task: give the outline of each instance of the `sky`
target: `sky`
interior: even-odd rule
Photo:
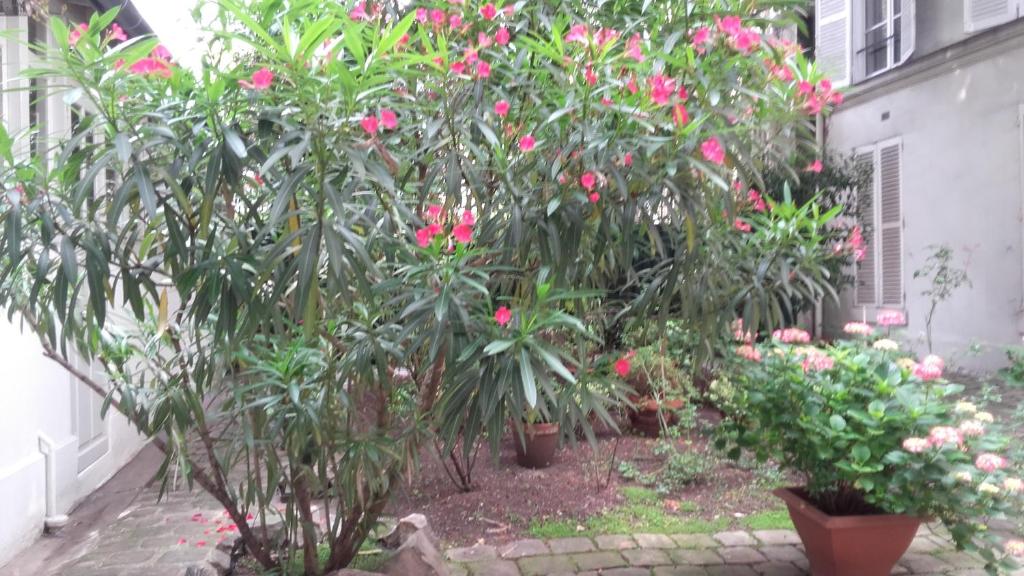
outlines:
[[[133,3],[150,26],[179,63],[194,69],[198,68],[202,44],[197,25],[192,21],[191,9],[195,4],[195,0],[133,0]]]

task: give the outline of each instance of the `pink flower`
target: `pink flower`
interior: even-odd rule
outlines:
[[[997,470],[1004,469],[1007,465],[1006,459],[996,454],[989,453],[985,453],[978,456],[975,462],[975,466],[980,470],[987,473],[991,473]]]
[[[876,316],[876,323],[881,326],[887,327],[906,324],[906,318],[902,312],[894,310],[880,310]]]
[[[426,23],[428,19],[428,14],[426,8],[418,8],[415,13],[416,14],[415,19],[420,23]]]
[[[595,35],[594,40],[598,47],[602,48],[607,44],[615,40],[619,36],[619,32],[613,29],[601,28]]]
[[[83,34],[89,30],[89,26],[85,23],[81,23],[76,26],[68,35],[68,42],[70,46],[75,46],[78,42]]]
[[[869,324],[861,322],[849,322],[844,325],[843,331],[848,334],[854,335],[867,336],[873,334],[873,329]]]
[[[452,234],[456,241],[462,244],[466,244],[472,241],[472,227],[464,223],[461,223],[453,227]]]
[[[1004,549],[1007,555],[1017,558],[1024,557],[1024,541],[1018,540],[1009,540],[1004,545]]]
[[[596,179],[595,175],[591,172],[585,172],[580,178],[580,183],[582,187],[589,191],[593,190],[596,183]]]
[[[432,241],[434,236],[431,232],[430,227],[424,227],[416,231],[416,237],[418,246],[422,248],[429,246]]]
[[[110,27],[108,34],[108,40],[115,40],[123,42],[127,41],[128,37],[120,25],[116,23],[112,23]]]
[[[497,10],[493,3],[487,3],[479,9],[479,13],[484,19],[489,21],[494,19],[497,15]]]
[[[761,353],[754,346],[747,344],[737,347],[735,351],[738,355],[752,362],[761,362],[762,358]]]
[[[761,194],[755,189],[749,189],[747,199],[750,204],[751,204],[754,211],[759,212],[764,212],[767,210],[767,206]]]
[[[945,365],[944,360],[940,357],[931,353],[922,360],[922,364],[931,365],[937,367],[940,371],[945,369]]]
[[[833,92],[830,96],[830,101],[834,106],[838,106],[842,104],[844,100],[844,95],[840,92]]]
[[[163,60],[152,58],[143,58],[130,66],[129,70],[132,74],[148,76],[151,75],[160,76],[166,78],[170,78],[173,73]]]
[[[507,45],[510,41],[510,34],[507,28],[501,26],[495,34],[495,42],[499,45],[503,46]]]
[[[942,368],[934,364],[922,363],[914,364],[912,374],[923,381],[933,381],[942,378]]]
[[[958,428],[961,434],[965,437],[978,437],[983,435],[985,431],[985,427],[983,423],[976,420],[967,420],[962,422]]]
[[[187,543],[187,540],[184,538],[179,538],[177,542],[178,545],[182,545]]]
[[[643,62],[645,59],[641,44],[641,37],[639,33],[635,33],[627,42],[625,56],[639,62]]]
[[[489,48],[493,43],[491,39],[487,34],[483,32],[478,32],[477,44],[479,49]]]
[[[252,90],[262,91],[270,87],[274,78],[274,74],[268,68],[264,67],[252,74],[251,81],[243,80],[239,80],[238,83],[243,87]]]
[[[444,11],[437,9],[433,9],[430,13],[431,20],[435,25],[439,25],[444,23],[446,17]]]
[[[367,134],[372,135],[376,134],[379,129],[379,123],[377,117],[372,115],[370,115],[363,118],[360,123],[362,128]]]
[[[759,33],[751,29],[743,29],[733,37],[733,46],[739,51],[745,54],[749,53],[755,49],[760,42],[761,38]]]
[[[793,328],[787,328],[773,331],[772,336],[773,339],[778,340],[784,343],[810,343],[810,334],[804,330],[795,327]]]
[[[596,85],[598,78],[596,74],[593,71],[592,66],[588,65],[585,70],[584,74],[586,83],[590,86]]]
[[[479,78],[489,78],[491,71],[491,67],[489,63],[483,60],[478,60],[476,67],[476,73]]]
[[[528,152],[533,150],[536,142],[535,138],[532,135],[528,134],[520,138],[518,143],[519,149],[523,152]]]
[[[597,204],[600,200],[600,194],[596,192],[593,192],[588,195],[588,199],[590,203],[595,204]]]
[[[172,55],[168,49],[164,45],[160,44],[153,49],[150,55],[151,57],[160,59],[168,61],[172,59]]]
[[[462,24],[462,16],[457,13],[452,13],[448,19],[450,28],[459,28]]]
[[[825,353],[817,350],[807,352],[802,363],[802,368],[805,373],[811,371],[822,371],[831,369],[834,365],[834,359]]]
[[[673,111],[672,115],[674,124],[678,127],[683,126],[688,123],[688,113],[685,107],[682,103],[678,103],[673,106]]]
[[[797,83],[797,91],[799,95],[808,95],[813,94],[814,90],[814,86],[809,82],[805,80],[802,80]]]
[[[752,228],[750,224],[737,217],[734,220],[733,227],[737,230],[744,232],[750,232]]]
[[[468,226],[472,226],[475,225],[475,217],[473,213],[469,210],[464,210],[461,217],[461,223]]]
[[[451,72],[457,75],[462,75],[465,71],[465,63],[460,61],[456,61],[458,62],[451,63],[449,69],[450,67]]]
[[[206,541],[204,540],[200,540],[195,543],[196,548],[197,547],[205,547],[206,545]]]
[[[624,154],[623,158],[623,162],[624,166],[629,167],[631,167],[633,163],[633,157],[631,152],[628,152]]]
[[[395,112],[389,109],[382,109],[380,112],[380,121],[384,128],[391,130],[397,128],[397,117]]]
[[[442,206],[435,204],[431,204],[427,210],[428,220],[435,222],[437,221],[442,211]]]
[[[818,89],[821,91],[826,93],[831,92],[832,88],[832,83],[827,79],[821,79],[818,84]]]
[[[627,82],[626,89],[632,94],[636,94],[639,89],[635,77],[631,76]]]
[[[724,18],[715,17],[716,23],[721,31],[732,36],[738,34],[742,29],[742,20],[737,16],[731,15]]]
[[[911,437],[904,440],[902,444],[903,449],[908,452],[916,454],[924,452],[926,450],[930,447],[930,443],[928,439],[916,437]]]
[[[691,43],[698,53],[703,53],[705,49],[704,45],[709,41],[711,34],[711,30],[706,27],[701,27],[695,31],[692,37]]]
[[[614,101],[610,98],[604,95],[601,99],[601,104],[605,106],[610,106],[614,104]]]
[[[625,378],[631,372],[631,353],[618,359],[614,364],[614,370],[620,377]]]
[[[495,103],[494,110],[497,115],[502,118],[506,117],[509,112],[510,108],[510,103],[506,100],[501,100]]]
[[[711,137],[703,142],[701,145],[701,150],[704,158],[707,160],[719,165],[723,164],[725,159],[725,152],[720,143],[716,137]]]
[[[651,91],[650,97],[652,102],[658,105],[666,105],[669,99],[675,91],[675,81],[672,79],[660,74],[651,77],[648,81]]]
[[[511,321],[512,315],[511,311],[505,306],[500,306],[496,311],[494,315],[494,319],[496,323],[500,326],[504,326]]]
[[[963,441],[963,437],[958,429],[948,426],[936,426],[931,429],[929,433],[928,439],[933,447],[940,448],[948,444],[954,445],[958,447],[962,445]]]
[[[822,171],[823,167],[822,163],[820,159],[816,159],[811,163],[804,169],[805,172],[818,173]]]
[[[370,20],[370,15],[366,11],[366,5],[365,0],[357,3],[353,9],[349,13],[349,18],[354,21]]]
[[[588,41],[589,32],[586,25],[582,24],[576,24],[570,28],[570,30],[564,38],[565,42],[572,42],[587,43]]]

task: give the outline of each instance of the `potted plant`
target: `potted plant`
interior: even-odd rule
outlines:
[[[990,414],[959,398],[963,388],[942,379],[943,361],[931,355],[919,363],[899,352],[897,344],[890,340],[840,341],[828,347],[809,346],[802,330],[777,331],[768,343],[742,345],[737,350],[737,367],[730,382],[728,414],[717,443],[737,458],[743,449],[753,451],[760,459],[774,458],[780,466],[805,478],[804,485],[774,491],[787,505],[815,575],[860,576],[887,575],[911,543],[921,522],[932,518],[943,521],[959,547],[979,553],[992,573],[1015,565],[1014,558],[1024,552],[1024,544],[1015,540],[1005,544],[984,525],[1019,507],[1023,483],[1010,472],[1008,460],[1000,454],[1009,444]],[[848,331],[870,337],[871,329],[859,324]]]
[[[674,426],[679,421],[678,412],[686,406],[692,396],[692,387],[689,379],[672,358],[664,354],[655,346],[647,346],[628,352],[615,362],[614,370],[626,382],[630,404],[628,413],[631,424],[638,433],[648,437],[659,437],[663,426]]]
[[[560,426],[557,421],[553,422],[545,421],[538,410],[529,410],[526,420],[514,433],[514,442],[517,464],[523,467],[534,469],[545,468],[551,465],[560,439]]]

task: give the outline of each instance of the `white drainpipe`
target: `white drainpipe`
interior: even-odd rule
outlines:
[[[39,438],[39,449],[45,460],[45,514],[44,525],[47,532],[56,532],[65,526],[69,520],[67,515],[59,514],[57,510],[56,498],[57,483],[56,478],[55,443],[44,434],[40,433]]]

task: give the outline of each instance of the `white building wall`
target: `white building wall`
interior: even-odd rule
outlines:
[[[908,324],[903,337],[923,347],[928,300],[920,295],[927,282],[913,278],[913,272],[923,266],[931,245],[943,243],[953,247],[961,264],[969,256],[968,273],[974,288],[963,288],[939,308],[933,323],[935,351],[967,368],[993,368],[1001,364],[1005,354],[1000,347],[1021,342],[1024,260],[1022,252],[1022,150],[1019,116],[1024,94],[1024,33],[971,53],[893,72],[898,81],[852,98],[829,121],[827,145],[842,152],[891,138],[903,139],[902,192],[904,227],[903,276]],[[829,306],[825,326],[826,333],[840,334],[844,321],[862,319],[862,309],[853,305],[852,292],[845,293],[841,307]],[[973,343],[985,346],[980,356],[967,352]]]

